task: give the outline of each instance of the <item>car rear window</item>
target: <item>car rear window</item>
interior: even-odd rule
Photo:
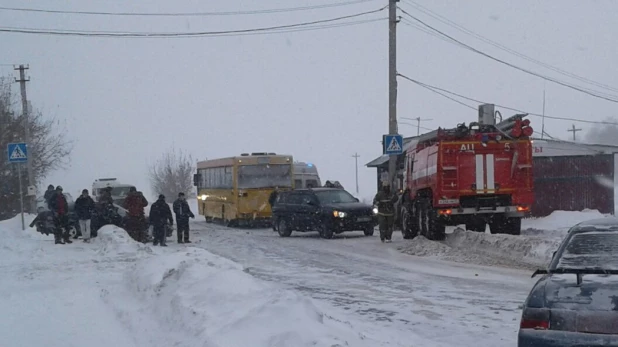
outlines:
[[[573,235],[560,257],[556,267],[570,269],[594,268],[608,270],[618,270],[618,232],[610,231],[606,232],[587,232]]]

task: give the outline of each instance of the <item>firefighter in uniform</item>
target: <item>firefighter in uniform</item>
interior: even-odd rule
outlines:
[[[394,220],[395,204],[398,200],[397,196],[391,192],[390,185],[388,182],[384,182],[381,189],[374,198],[373,203],[378,209],[378,218],[380,234],[380,238],[382,242],[391,242],[392,233],[393,233]]]

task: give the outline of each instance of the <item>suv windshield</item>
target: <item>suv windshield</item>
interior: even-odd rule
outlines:
[[[586,232],[573,235],[558,260],[555,268],[560,269],[591,269],[618,270],[618,232],[609,231],[607,232]]]
[[[320,202],[320,203],[324,204],[343,203],[352,203],[357,201],[353,196],[344,190],[328,190],[326,191],[316,191],[315,194]]]

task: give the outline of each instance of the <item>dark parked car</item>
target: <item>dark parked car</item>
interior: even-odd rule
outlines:
[[[373,206],[362,203],[356,198],[342,188],[314,188],[312,189],[302,189],[280,192],[273,208],[273,221],[276,226],[280,236],[285,237],[290,236],[293,230],[303,232],[317,230],[322,238],[331,239],[334,235],[345,231],[362,230],[367,237],[373,235],[376,222],[376,217]]]
[[[542,278],[536,283],[525,302],[521,319],[518,340],[518,347],[576,347],[618,346],[618,218],[609,217],[580,223],[571,228],[556,252],[547,270],[538,270],[532,275],[543,274]]]

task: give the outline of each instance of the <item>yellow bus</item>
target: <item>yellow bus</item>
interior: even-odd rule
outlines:
[[[244,153],[239,156],[197,162],[197,172],[194,176],[194,183],[198,191],[198,208],[199,214],[204,216],[207,222],[218,222],[228,226],[259,225],[270,225],[271,211],[268,200],[271,194],[276,187],[280,190],[294,189],[294,164],[292,155],[278,155],[274,153]]]

